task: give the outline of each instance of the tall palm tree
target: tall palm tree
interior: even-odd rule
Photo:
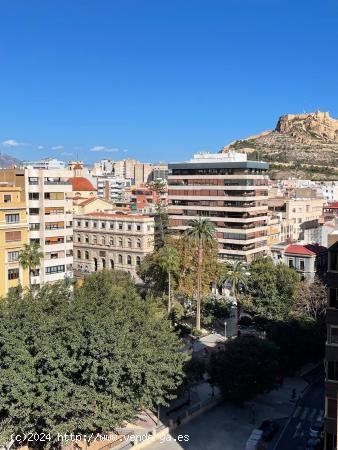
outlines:
[[[204,259],[204,254],[207,247],[216,244],[216,233],[214,224],[207,219],[200,218],[190,221],[189,225],[190,227],[185,230],[184,237],[188,243],[197,249],[197,285],[196,308],[196,327],[199,331],[201,327],[201,307],[202,285],[202,272]]]
[[[25,244],[23,250],[20,255],[19,260],[21,266],[25,269],[29,269],[29,286],[31,289],[31,271],[35,269],[40,265],[40,261],[44,254],[40,250],[40,246],[37,242],[33,242],[30,244]]]
[[[237,304],[239,304],[240,297],[241,293],[241,288],[246,288],[248,279],[248,275],[246,266],[240,261],[234,261],[227,272],[225,277],[224,282],[228,282],[231,286],[231,292],[234,296],[236,300]]]
[[[176,248],[172,246],[167,245],[163,247],[158,251],[159,261],[159,265],[162,269],[168,273],[168,314],[170,313],[172,305],[171,304],[171,275],[174,273],[178,273],[180,264],[179,254]]]

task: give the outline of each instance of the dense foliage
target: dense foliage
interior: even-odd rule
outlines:
[[[87,277],[81,288],[72,293],[67,282],[45,286],[33,295],[30,291],[23,293],[18,290],[0,304],[0,421],[2,425],[0,443],[8,442],[11,433],[25,432],[50,433],[54,436],[58,433],[73,432],[82,433],[108,431],[125,421],[133,418],[138,410],[166,403],[172,398],[183,378],[183,364],[187,358],[181,350],[182,344],[170,327],[170,323],[154,303],[140,298],[130,277],[126,273],[104,271]]]
[[[256,395],[270,389],[274,386],[276,378],[279,372],[278,357],[278,349],[276,345],[270,341],[252,337],[242,337],[226,343],[224,350],[215,353],[211,356],[208,368],[211,384],[219,386],[224,397],[237,403],[242,404]]]

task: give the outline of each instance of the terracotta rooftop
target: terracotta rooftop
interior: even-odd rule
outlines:
[[[72,185],[72,190],[75,191],[95,191],[97,190],[87,178],[83,177],[73,177],[68,180]]]
[[[296,244],[292,244],[287,246],[284,252],[287,254],[291,254],[302,255],[312,256],[318,254],[327,252],[327,248],[323,246],[321,246],[317,244],[312,244],[302,245]]]

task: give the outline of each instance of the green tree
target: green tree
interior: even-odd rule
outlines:
[[[158,259],[159,265],[161,269],[167,272],[168,276],[168,314],[169,314],[172,306],[171,301],[171,279],[173,273],[177,274],[180,266],[179,254],[176,248],[169,245],[167,245],[159,249],[158,254]]]
[[[148,183],[147,186],[156,193],[155,215],[154,220],[155,220],[154,241],[154,246],[155,250],[157,250],[164,246],[166,241],[166,238],[169,232],[169,222],[166,205],[163,200],[163,195],[167,190],[167,185],[165,181],[160,179],[158,179]]]
[[[215,226],[207,219],[198,218],[191,221],[188,228],[185,230],[184,235],[186,241],[196,250],[197,256],[197,282],[196,305],[196,326],[197,330],[201,330],[201,300],[203,287],[202,284],[202,277],[203,261],[206,250],[208,247],[212,247],[216,245],[216,235]]]
[[[226,343],[224,350],[212,354],[209,361],[208,370],[211,384],[219,387],[225,398],[240,404],[244,403],[256,395],[265,391],[265,390],[273,388],[277,376],[279,372],[278,359],[278,349],[275,344],[270,341],[252,337],[241,337]]]
[[[40,261],[44,254],[39,250],[41,249],[39,243],[33,242],[29,244],[25,244],[23,249],[20,255],[19,260],[20,265],[26,270],[29,269],[29,285],[31,289],[31,276],[32,276],[31,272],[37,268],[40,264]]]
[[[248,270],[250,274],[247,281],[246,296],[243,303],[244,308],[255,315],[263,317],[270,320],[280,320],[288,318],[294,306],[296,290],[299,282],[299,276],[295,270],[283,264],[279,264],[275,265],[271,258],[267,258],[257,260],[251,263]]]
[[[183,378],[183,365],[187,357],[182,350],[182,343],[170,327],[170,323],[154,302],[147,302],[140,297],[130,276],[123,272],[104,271],[88,276],[81,287],[72,292],[67,281],[42,287],[35,295],[28,291],[0,302],[0,422],[4,425],[0,433],[0,443],[8,442],[11,433],[51,433],[54,437],[58,433],[77,433],[104,432],[133,419],[140,410],[168,403],[175,393]]]
[[[248,271],[246,267],[242,262],[238,261],[234,261],[234,262],[228,269],[226,273],[224,281],[231,285],[231,294],[235,297],[237,304],[240,304],[240,299],[242,290],[243,290],[247,287],[248,277]]]

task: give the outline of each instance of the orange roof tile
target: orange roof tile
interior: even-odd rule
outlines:
[[[73,177],[68,180],[72,185],[73,192],[74,191],[95,191],[97,190],[87,178],[83,177]]]

